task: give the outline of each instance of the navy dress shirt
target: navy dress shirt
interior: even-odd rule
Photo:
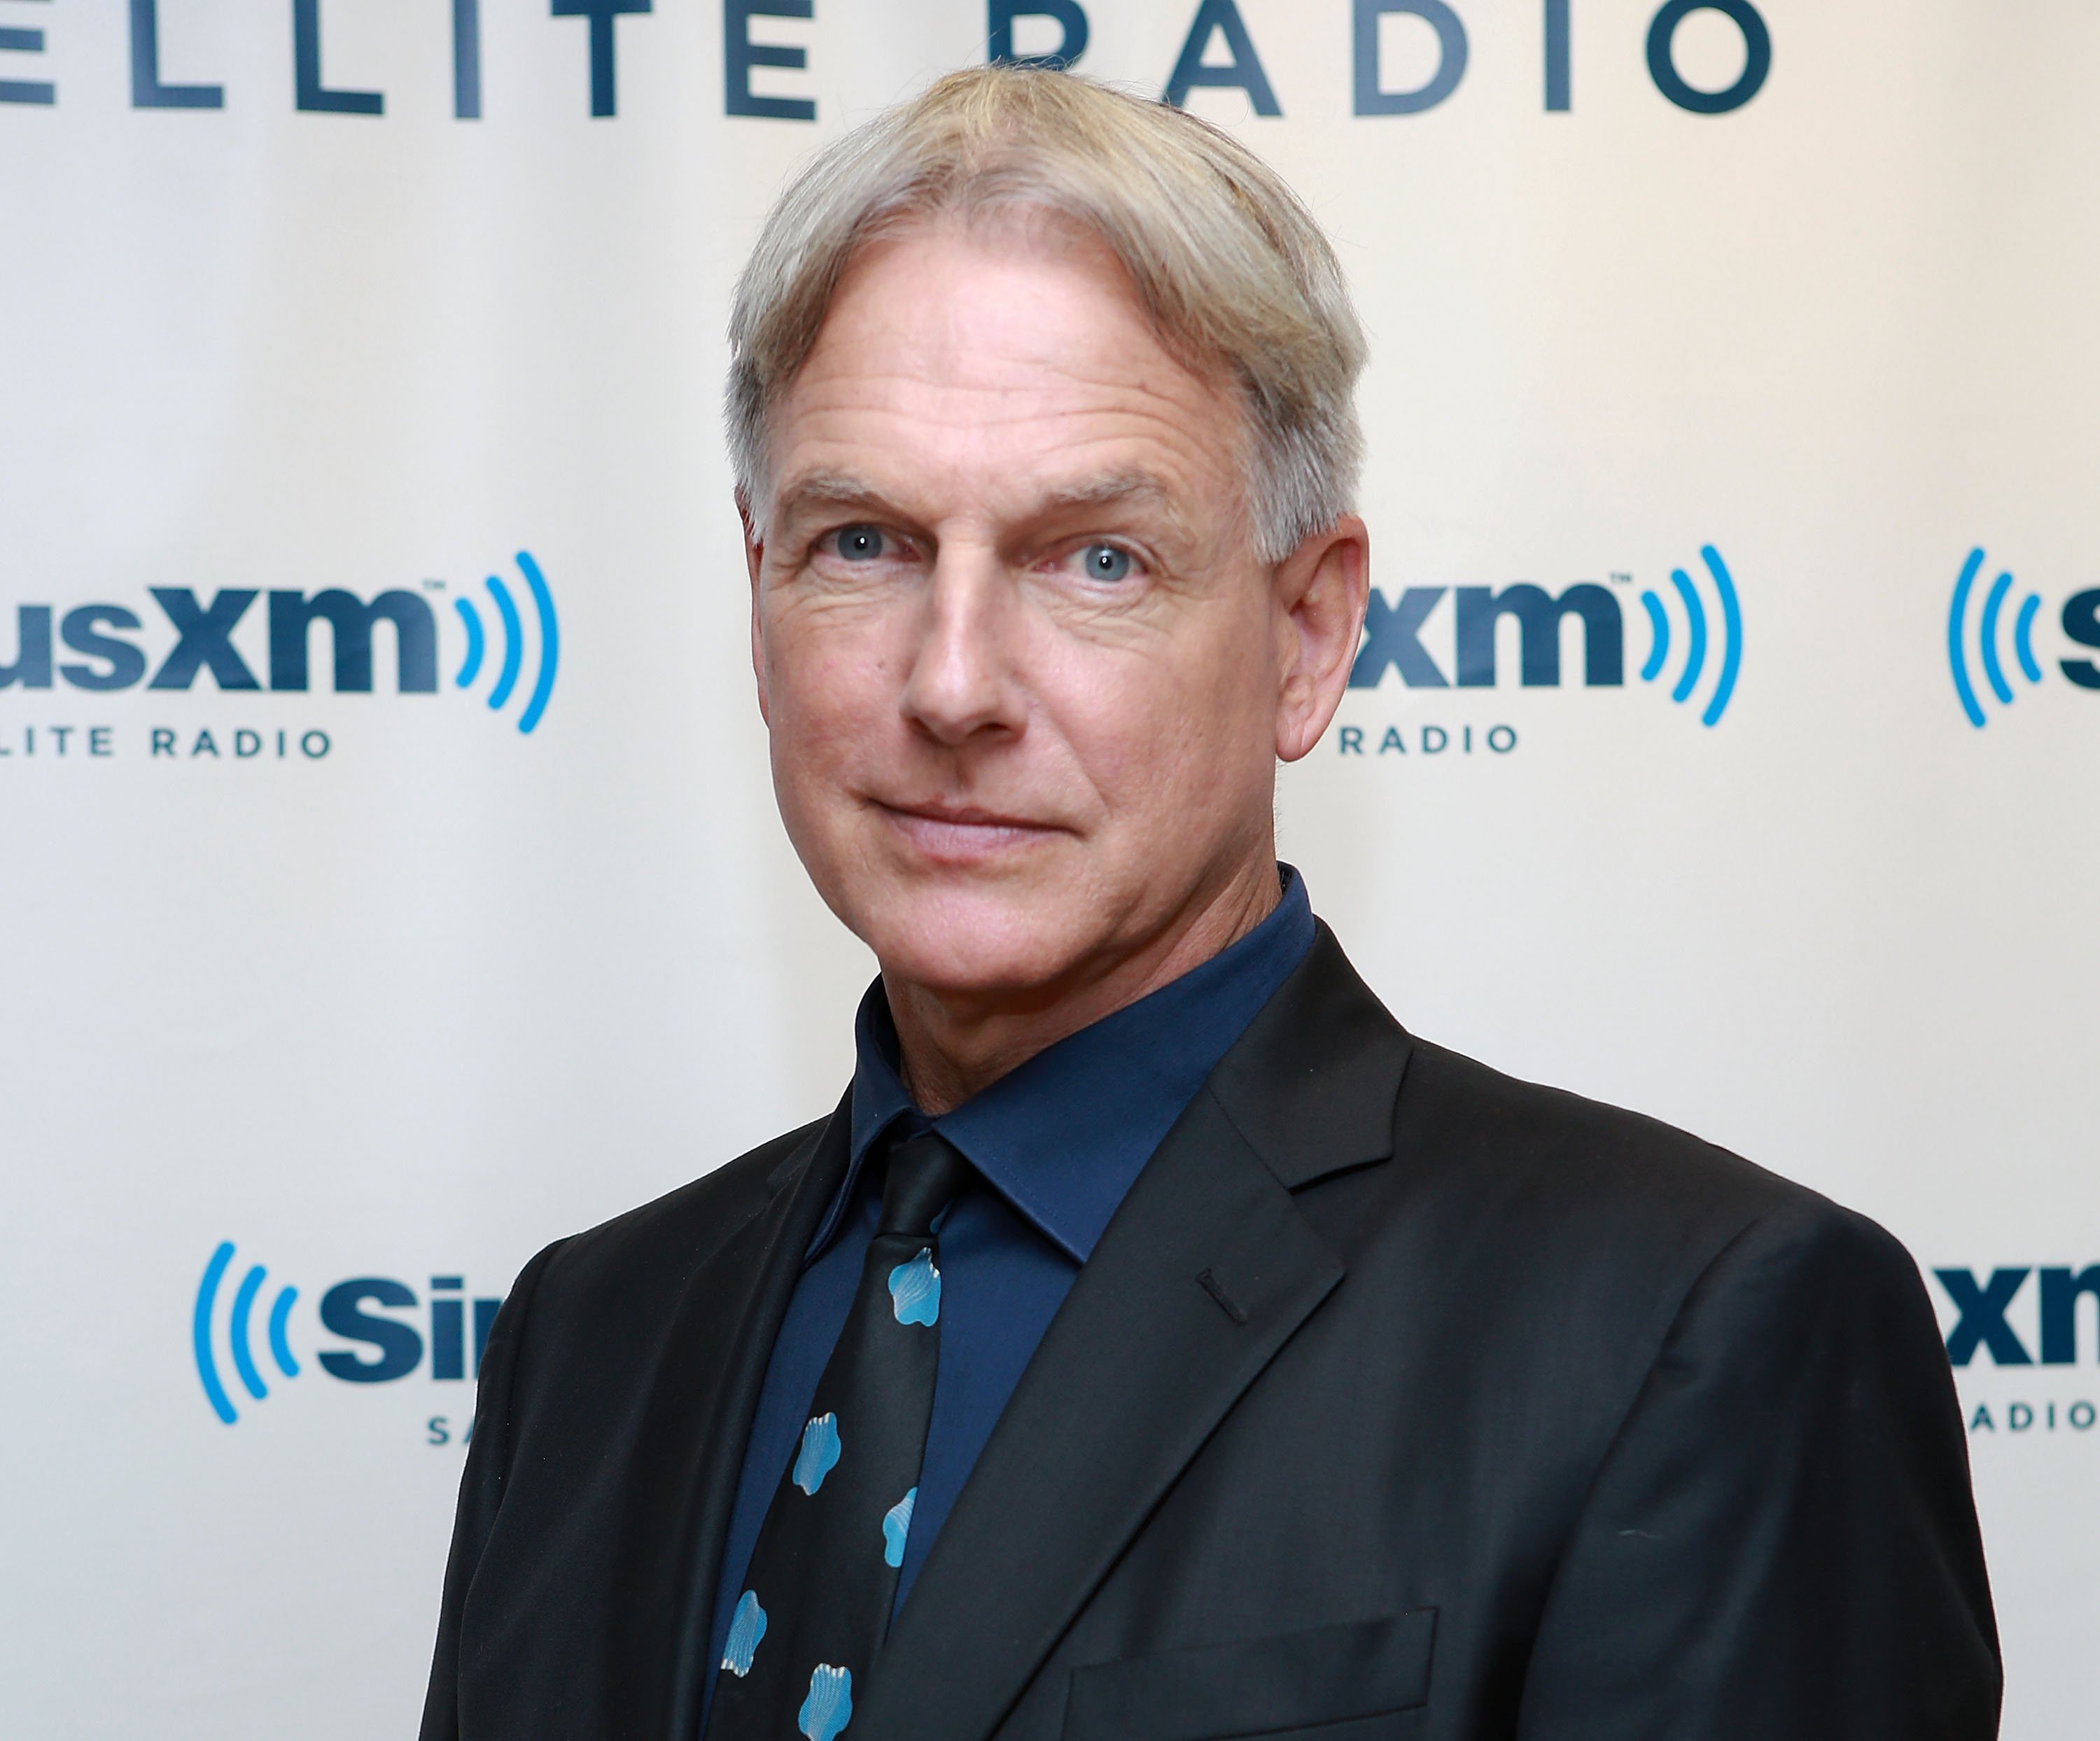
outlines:
[[[1180,978],[1046,1049],[960,1105],[931,1121],[916,1109],[899,1074],[898,1042],[879,979],[864,997],[857,1017],[849,1171],[818,1227],[772,1353],[742,1468],[713,1606],[709,1701],[732,1615],[765,1515],[797,1445],[817,1385],[847,1316],[880,1212],[882,1166],[868,1164],[881,1137],[936,1129],[972,1162],[980,1176],[943,1223],[940,1238],[942,1305],[938,1380],[922,1469],[896,1596],[902,1606],[943,1522],[1041,1338],[1132,1183],[1217,1063],[1312,947],[1315,924],[1301,877],[1285,865],[1279,906],[1251,932]]]

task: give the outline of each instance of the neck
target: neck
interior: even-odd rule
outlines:
[[[945,1113],[1061,1039],[1139,1000],[1207,961],[1258,926],[1277,905],[1280,896],[1272,847],[1258,862],[1239,866],[1215,888],[1198,892],[1171,921],[1139,943],[1075,963],[1049,982],[992,994],[954,992],[884,976],[884,989],[899,1041],[903,1078],[920,1109],[935,1117]]]

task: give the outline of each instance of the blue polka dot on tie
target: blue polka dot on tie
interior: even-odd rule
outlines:
[[[768,1615],[752,1590],[745,1590],[735,1608],[721,1668],[740,1678],[748,1674],[757,1647],[764,1637],[768,1625]]]
[[[792,1483],[810,1496],[814,1496],[841,1457],[841,1443],[835,1413],[828,1413],[811,1419],[805,1426],[792,1475]]]
[[[894,1569],[902,1567],[918,1489],[915,1486],[885,1514],[882,1522],[885,1563]]]
[[[852,1716],[851,1673],[849,1668],[819,1664],[813,1672],[810,1690],[797,1716],[799,1731],[810,1741],[832,1741],[848,1725]]]
[[[938,1319],[942,1287],[940,1272],[933,1262],[931,1249],[923,1249],[914,1258],[892,1269],[888,1280],[897,1321],[902,1324],[934,1325]]]

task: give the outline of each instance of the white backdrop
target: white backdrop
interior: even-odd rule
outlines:
[[[0,1729],[20,1736],[368,1739],[413,1730],[470,1401],[473,1314],[541,1243],[658,1193],[830,1104],[849,1065],[849,1010],[871,964],[808,892],[771,809],[717,410],[728,288],[770,197],[818,141],[986,48],[983,0],[823,1],[806,20],[693,0],[594,20],[510,0],[0,2]],[[1423,90],[1463,31],[1463,77],[1414,112],[1359,113],[1350,0],[1209,0],[1209,60],[1232,60],[1231,11],[1280,115],[1256,115],[1251,73],[1188,95],[1277,163],[1330,226],[1374,335],[1366,505],[1399,661],[1282,787],[1283,844],[1361,967],[1409,1025],[1510,1069],[1660,1113],[1869,1212],[1982,1297],[1958,1369],[2010,1676],[2005,1734],[2042,1741],[2100,1722],[2100,1435],[2096,1173],[2100,722],[2090,486],[2100,436],[2100,232],[2091,222],[2100,14],[2082,0],[1757,0],[1770,74],[1749,102],[1705,114],[1690,101],[1756,71],[1727,10],[1692,10],[1652,73],[1650,0],[1454,1],[1370,20],[1378,90]],[[1465,665],[1456,619],[1522,580],[1623,624],[1623,681],[1590,683],[1573,619],[1557,686],[1520,684],[1517,626]],[[1199,16],[1197,0],[1088,0],[1084,71],[1160,93]],[[292,629],[327,589],[389,602],[364,694],[317,632],[302,690]],[[402,1377],[347,1382],[329,1369],[391,1351]],[[1021,53],[1055,48],[1063,26],[1037,15],[1012,26]],[[814,120],[730,113],[736,84]],[[733,42],[792,51],[731,78]],[[1732,638],[1707,545],[1740,600]],[[1692,593],[1708,642],[1689,682]]]

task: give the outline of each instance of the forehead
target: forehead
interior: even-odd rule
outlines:
[[[851,476],[928,507],[998,500],[1015,506],[1039,494],[1069,499],[1099,476],[1150,477],[1167,496],[1189,496],[1237,483],[1244,425],[1237,399],[1220,378],[1193,371],[1162,343],[1112,252],[1092,236],[1062,224],[1036,223],[967,231],[955,227],[916,227],[863,249],[843,279],[811,353],[774,413],[772,432],[777,500],[790,506],[803,480]]]

